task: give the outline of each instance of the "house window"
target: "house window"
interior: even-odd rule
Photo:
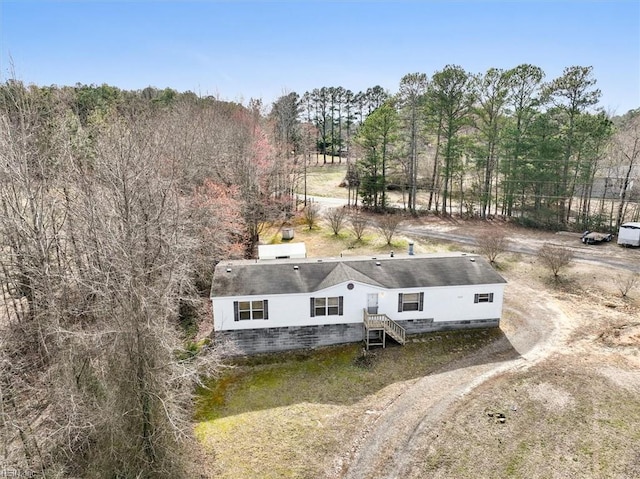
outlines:
[[[343,295],[338,297],[332,297],[310,298],[310,317],[321,316],[343,315]]]
[[[268,320],[268,300],[254,300],[252,301],[234,301],[234,315],[235,321],[246,320]]]
[[[492,303],[493,301],[493,293],[476,293],[474,297],[474,303]]]
[[[413,311],[423,311],[424,293],[420,292],[421,293],[399,293],[398,298],[398,312]]]

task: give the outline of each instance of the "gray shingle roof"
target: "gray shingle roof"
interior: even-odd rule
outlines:
[[[211,293],[211,297],[307,293],[316,291],[348,281],[354,281],[390,289],[507,283],[505,279],[496,272],[484,258],[474,255],[453,254],[449,255],[423,255],[395,257],[373,258],[351,257],[322,259],[274,260],[258,261],[252,260],[225,261],[218,264],[215,269]]]

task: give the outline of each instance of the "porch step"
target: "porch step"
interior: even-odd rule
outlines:
[[[368,350],[371,345],[380,345],[384,348],[386,345],[386,336],[389,336],[403,346],[406,342],[406,333],[404,328],[390,318],[385,314],[369,314],[365,308],[363,311],[363,319],[365,334],[366,349]],[[371,338],[371,332],[380,332],[380,338]]]

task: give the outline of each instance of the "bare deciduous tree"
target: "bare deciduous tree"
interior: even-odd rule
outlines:
[[[224,259],[243,257],[246,232],[243,228],[241,205],[238,189],[234,187],[226,187],[206,179],[202,185],[195,188],[185,213],[189,213],[190,221],[186,222],[189,229],[190,236],[196,240],[197,244],[193,252],[195,283],[201,294],[208,294],[215,264]]]
[[[560,271],[569,265],[573,258],[573,252],[569,249],[564,247],[545,244],[539,249],[537,256],[547,268],[549,268],[553,275],[555,280],[558,280]]]
[[[342,207],[330,208],[332,209],[327,210],[324,216],[329,223],[330,227],[334,234],[334,235],[338,235],[342,229],[347,218],[347,210]]]
[[[108,111],[97,121],[86,119],[91,134],[83,134],[73,113],[51,99],[52,104],[62,110],[43,119],[36,93],[16,85],[13,91],[4,90],[0,112],[0,292],[4,309],[0,313],[0,401],[1,447],[4,462],[49,477],[184,477],[189,454],[184,446],[191,437],[190,395],[201,374],[219,366],[215,353],[182,359],[183,337],[177,326],[181,300],[195,298],[193,261],[206,238],[195,233],[182,187],[178,187],[179,162],[190,158],[168,152],[168,138],[162,113],[138,111],[133,115]],[[228,223],[214,216],[209,223],[227,244]]]
[[[358,211],[350,215],[349,221],[353,232],[355,236],[357,241],[361,241],[369,223],[368,218]]]
[[[304,221],[310,231],[316,226],[319,218],[319,208],[315,203],[310,203],[304,208],[303,215]]]
[[[616,173],[622,180],[620,187],[619,197],[620,199],[616,216],[616,226],[618,229],[624,221],[626,211],[633,182],[632,177],[634,169],[640,161],[640,115],[637,115],[626,121],[622,128],[615,136],[613,142],[613,152],[618,164]]]
[[[385,239],[387,245],[391,245],[392,239],[399,227],[404,218],[399,214],[393,214],[387,213],[380,217],[377,221],[377,228],[382,235]]]
[[[504,232],[499,230],[492,230],[476,237],[476,241],[480,251],[491,263],[494,263],[499,255],[507,251],[508,247],[508,241]]]

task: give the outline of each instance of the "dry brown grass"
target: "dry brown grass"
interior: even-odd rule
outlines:
[[[396,253],[407,253],[409,241],[414,242],[414,250],[417,254],[422,253],[429,253],[448,250],[451,246],[428,240],[414,240],[402,235],[394,235],[392,243],[386,245],[386,240],[372,227],[367,229],[361,241],[358,241],[348,225],[336,236],[325,218],[321,218],[315,228],[310,230],[303,224],[303,219],[293,220],[294,238],[291,242],[304,242],[308,257],[328,257],[388,254],[392,251]],[[283,243],[279,226],[265,229],[261,237],[261,241],[268,244],[276,244]]]
[[[516,477],[539,478],[590,477],[625,478],[637,477],[640,473],[640,402],[637,393],[623,389],[609,379],[593,364],[584,365],[590,358],[578,356],[573,358],[557,357],[523,374],[511,374],[486,383],[479,388],[458,408],[449,415],[449,419],[429,441],[429,446],[424,449],[421,470],[423,477],[438,478],[503,478]],[[505,423],[496,420],[497,413],[505,416]]]
[[[334,165],[329,164],[309,167],[307,171],[307,195],[346,199],[348,195],[348,191],[346,187],[339,186],[345,177],[347,169],[345,160],[341,165],[337,163],[337,157]],[[387,191],[387,199],[389,204],[400,205],[404,202],[402,192],[396,191]],[[428,203],[429,194],[422,191],[418,193],[418,202],[423,205]],[[298,194],[304,194],[303,179],[298,184]]]
[[[313,166],[307,169],[307,195],[339,198],[347,198],[347,188],[339,186],[344,179],[347,168],[343,161],[343,165],[337,165]],[[300,189],[299,193],[303,193],[303,184],[301,180],[299,187]]]

